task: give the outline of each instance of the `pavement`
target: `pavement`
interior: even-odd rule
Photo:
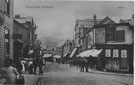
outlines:
[[[42,75],[26,74],[24,74],[25,80],[25,85],[70,85],[68,84],[73,85],[133,85],[133,76],[134,78],[133,74],[118,73],[110,72],[99,71],[97,70],[89,69],[89,72],[80,72],[80,69],[78,69],[75,67],[70,67],[69,64],[61,64],[53,63],[55,64],[49,63],[48,62],[46,66],[44,66],[44,74]],[[6,81],[4,79],[0,79],[0,85],[4,85],[2,84]]]
[[[23,74],[25,79],[25,85],[37,85],[37,83],[39,80],[40,79],[40,75],[27,74]],[[5,82],[7,81],[4,79],[0,79],[0,85],[4,85],[4,81]]]
[[[27,74],[24,74],[25,81],[25,85],[36,85],[40,78],[40,75]]]
[[[75,67],[71,67],[67,64],[61,64],[53,63],[55,64],[47,63],[45,68],[44,70],[44,74],[40,79],[37,85],[133,85],[133,74],[117,73],[109,72],[105,72],[89,69],[89,72],[80,72],[80,69],[78,69]]]

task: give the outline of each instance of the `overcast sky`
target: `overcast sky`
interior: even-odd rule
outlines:
[[[81,19],[92,19],[94,14],[98,15],[97,16],[97,18],[102,19],[107,16],[108,16],[118,23],[119,19],[127,19],[131,18],[132,14],[134,13],[133,10],[134,10],[133,1],[127,2],[129,1],[105,1],[82,1],[59,1],[35,0],[14,0],[14,10],[15,10],[14,14],[19,14],[22,16],[33,16],[34,20],[38,26],[38,28],[36,32],[38,35],[38,37],[46,37],[50,36],[56,38],[63,39],[72,38],[74,34],[75,22],[76,18]]]

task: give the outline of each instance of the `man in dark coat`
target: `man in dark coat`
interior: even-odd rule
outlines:
[[[39,74],[43,74],[43,69],[42,68],[44,64],[43,63],[43,58],[41,56],[39,59],[39,64],[38,62],[39,68]]]
[[[80,72],[84,72],[84,69],[85,63],[84,59],[81,59],[80,64],[81,62],[81,68]]]
[[[85,57],[84,62],[85,60],[85,66],[86,72],[88,72],[88,68],[89,64],[88,65],[88,61]]]

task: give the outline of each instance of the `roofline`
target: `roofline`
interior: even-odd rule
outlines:
[[[14,22],[15,22],[22,26],[26,29],[28,29],[28,28],[16,20],[14,18]]]
[[[128,23],[120,23],[110,24],[106,24],[94,25],[89,29],[91,30],[87,30],[89,31],[85,34],[84,35],[82,38],[84,38],[88,33],[94,29],[98,28],[99,27],[103,27],[115,25],[115,26],[126,25],[130,26],[131,25],[127,22]]]
[[[95,25],[95,28],[99,27],[103,27],[115,25],[115,26],[126,25],[131,25],[127,22],[125,23],[121,23],[109,24],[103,24]]]

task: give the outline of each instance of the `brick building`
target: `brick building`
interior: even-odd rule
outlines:
[[[5,57],[9,57],[13,58],[13,38],[12,40],[13,32],[13,11],[14,13],[13,5],[13,1],[15,0],[0,0],[0,58],[1,58],[0,60],[1,64],[0,62],[0,67],[2,67],[4,62],[3,60]]]

